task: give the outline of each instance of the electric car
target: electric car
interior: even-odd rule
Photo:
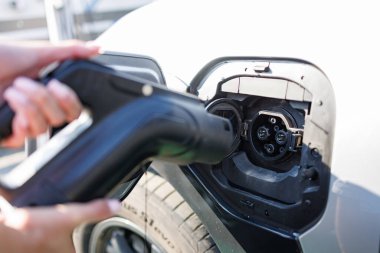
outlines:
[[[79,252],[209,252],[380,252],[380,192],[378,156],[380,120],[378,114],[378,61],[380,57],[378,29],[379,19],[375,1],[194,1],[156,1],[123,17],[96,40],[105,51],[97,60],[114,68],[166,86],[171,89],[198,96],[209,112],[229,119],[233,127],[235,140],[228,155],[216,165],[194,164],[183,166],[154,160],[142,176],[121,185],[118,194],[123,200],[123,209],[119,216],[94,224],[77,228],[74,237]]]

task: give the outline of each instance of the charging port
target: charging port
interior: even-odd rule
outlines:
[[[206,195],[211,194],[210,200],[216,205],[218,210],[226,210],[226,213],[236,215],[251,222],[292,233],[304,231],[316,222],[325,209],[330,179],[330,162],[334,129],[335,103],[331,84],[326,77],[318,68],[303,61],[288,59],[275,59],[227,57],[213,61],[193,79],[190,91],[205,100],[215,114],[229,118],[234,128],[236,138],[240,143],[221,163],[211,166],[197,164],[188,166],[196,179],[200,179]],[[265,63],[265,69],[261,72],[256,69],[256,62]],[[241,122],[236,121],[231,115],[239,115]]]
[[[300,162],[300,152],[302,148],[305,116],[307,112],[305,105],[295,104],[290,102],[273,99],[261,98],[252,98],[246,102],[245,111],[245,119],[242,124],[242,130],[241,135],[244,142],[244,150],[252,164],[267,169],[273,170],[279,172],[284,172],[289,170]]]
[[[255,117],[251,121],[249,134],[250,132],[249,140],[252,145],[252,152],[261,159],[268,161],[279,161],[292,154],[290,152],[297,152],[302,146],[302,129],[293,128],[295,124],[294,119],[290,119],[290,115],[285,116],[285,114],[276,112],[266,111],[259,111]]]

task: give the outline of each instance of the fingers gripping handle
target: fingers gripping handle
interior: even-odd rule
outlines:
[[[127,78],[114,70],[107,67],[91,61],[81,60],[75,61],[66,61],[59,65],[55,70],[40,78],[39,82],[46,85],[51,79],[56,79],[72,88],[84,106],[90,109],[94,122],[97,122],[116,109],[135,98],[141,96],[141,84],[142,80],[135,80],[136,78],[128,76]],[[12,122],[15,114],[6,101],[0,107],[0,140],[7,138],[12,134]],[[120,86],[131,86],[126,89],[119,87],[120,83],[124,83]]]

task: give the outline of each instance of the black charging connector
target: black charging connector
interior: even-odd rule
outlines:
[[[213,164],[220,162],[230,152],[234,137],[233,128],[228,120],[207,112],[202,102],[195,97],[171,91],[164,87],[114,70],[91,61],[69,61],[62,64],[55,70],[41,80],[46,83],[53,78],[65,83],[75,91],[83,104],[90,109],[94,123],[54,157],[24,179],[22,183],[11,188],[7,181],[18,175],[16,166],[14,173],[0,179],[2,191],[9,202],[16,206],[47,205],[75,201],[81,202],[105,196],[119,184],[135,177],[141,170],[141,164],[154,158],[166,160],[179,164],[186,164],[195,162]],[[10,133],[8,128],[12,119],[7,113],[7,118],[0,118],[0,131]],[[1,110],[10,110],[5,105]]]

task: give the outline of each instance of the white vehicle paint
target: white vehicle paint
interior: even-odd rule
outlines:
[[[189,84],[200,69],[213,59],[224,56],[280,57],[301,59],[313,63],[324,72],[331,82],[335,94],[336,108],[336,118],[335,133],[331,164],[331,177],[329,198],[325,212],[318,223],[300,236],[300,242],[304,252],[378,252],[380,239],[380,193],[378,156],[380,120],[377,111],[379,107],[379,76],[380,38],[377,33],[380,20],[376,1],[270,1],[159,1],[125,16],[96,40],[107,51],[121,52],[148,55],[156,60],[167,75],[174,75]]]

